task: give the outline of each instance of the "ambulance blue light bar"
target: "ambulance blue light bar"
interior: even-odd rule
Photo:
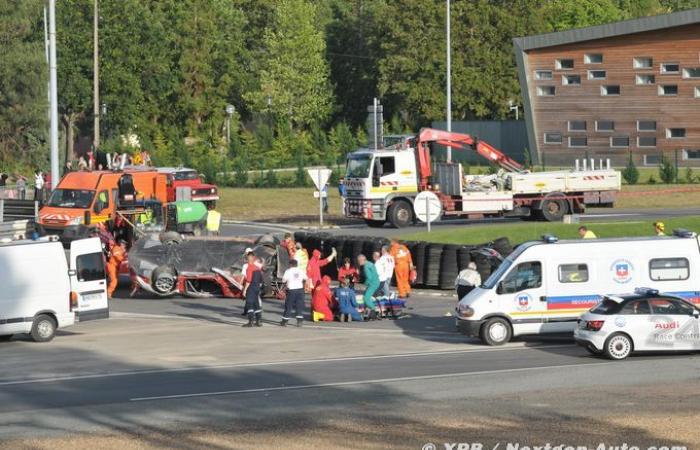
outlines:
[[[659,290],[657,289],[648,288],[644,287],[639,287],[641,288],[636,288],[634,292],[637,294],[641,295],[650,296],[654,296],[659,294]]]
[[[545,234],[547,235],[542,235],[542,240],[546,243],[554,243],[558,242],[559,238],[553,235]]]

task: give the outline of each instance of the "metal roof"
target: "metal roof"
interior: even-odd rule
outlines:
[[[633,19],[601,25],[530,36],[514,38],[514,43],[517,49],[524,51],[599,39],[676,27],[700,23],[700,8],[697,8],[663,15],[659,15]]]

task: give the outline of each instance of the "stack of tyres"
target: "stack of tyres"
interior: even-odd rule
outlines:
[[[512,252],[513,248],[508,238],[506,237],[502,237],[497,239],[492,242],[491,247],[492,248],[500,253],[504,258]]]
[[[427,244],[423,242],[416,243],[411,251],[413,263],[416,269],[416,279],[413,285],[423,285],[424,283],[425,262],[426,258],[426,252]]]
[[[463,245],[458,248],[457,252],[458,270],[461,271],[467,268],[469,263],[472,261],[471,252],[475,247]]]
[[[458,252],[459,246],[449,244],[444,246],[440,262],[439,281],[438,285],[440,289],[446,290],[455,288],[454,287],[455,280],[458,274]]]
[[[426,252],[423,285],[430,287],[439,287],[439,282],[440,267],[444,244],[431,244],[433,243],[427,245]]]

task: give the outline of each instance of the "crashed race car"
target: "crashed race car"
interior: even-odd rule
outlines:
[[[282,288],[281,278],[288,265],[289,259],[287,250],[280,246],[276,237],[267,234],[256,239],[238,238],[191,238],[183,239],[179,234],[172,232],[158,234],[151,234],[135,241],[128,254],[129,271],[132,279],[137,287],[149,293],[163,297],[177,295],[200,298],[205,297],[219,297],[242,298],[243,280],[242,268],[245,263],[245,248],[252,248],[255,255],[263,260],[263,296],[276,296]]]

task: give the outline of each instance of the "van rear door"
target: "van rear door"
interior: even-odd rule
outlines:
[[[75,240],[71,242],[69,262],[70,268],[71,291],[77,294],[77,304],[72,307],[78,321],[107,318],[109,315],[104,258],[99,238],[91,238],[87,239]]]

